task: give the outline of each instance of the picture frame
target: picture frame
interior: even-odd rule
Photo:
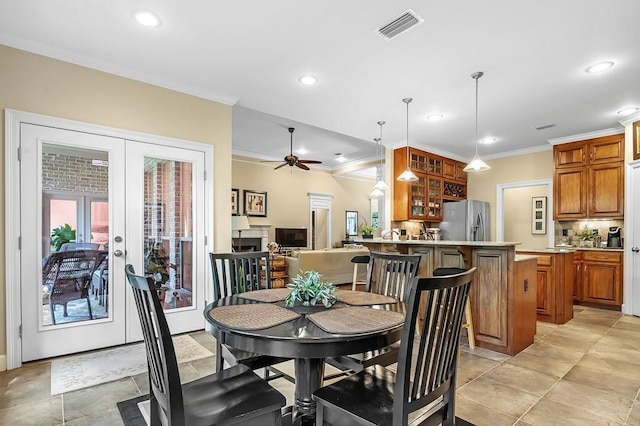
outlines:
[[[239,189],[235,188],[231,188],[231,204],[232,216],[238,216],[240,213],[240,205],[239,207],[240,200]]]
[[[640,121],[635,121],[632,126],[633,136],[633,159],[635,160],[639,160],[640,158]]]
[[[542,196],[540,197],[532,197],[532,222],[531,233],[534,235],[546,235],[547,211],[547,196]]]
[[[348,236],[358,236],[358,211],[348,211],[348,209],[345,213],[345,226],[346,230],[345,235]]]
[[[267,192],[261,191],[248,190],[244,190],[244,213],[246,216],[250,216],[267,217]]]

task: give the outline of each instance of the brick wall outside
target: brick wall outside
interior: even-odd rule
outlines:
[[[46,153],[42,155],[42,180],[43,190],[81,193],[108,194],[108,167],[92,165],[92,158],[87,158],[58,154]]]

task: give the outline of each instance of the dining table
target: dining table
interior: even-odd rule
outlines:
[[[391,297],[361,291],[339,290],[334,293],[340,301],[327,308],[320,304],[313,306],[297,303],[291,307],[285,306],[285,299],[290,291],[287,287],[242,293],[219,299],[207,305],[203,311],[211,334],[223,344],[248,352],[292,359],[295,367],[295,401],[291,409],[291,424],[296,425],[315,425],[316,404],[312,398],[313,392],[322,386],[326,358],[365,352],[382,348],[400,340],[406,312],[405,304]]]

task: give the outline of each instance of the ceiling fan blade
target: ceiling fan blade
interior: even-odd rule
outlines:
[[[301,163],[314,164],[321,164],[322,162],[323,161],[313,160],[299,160],[297,161]]]
[[[308,167],[304,164],[303,164],[299,161],[295,163],[295,166],[304,170],[310,170],[309,167]]]
[[[272,163],[279,163],[283,161],[284,160],[262,160],[259,162]]]
[[[282,164],[274,168],[274,170],[277,170],[289,164],[285,162],[285,163]]]

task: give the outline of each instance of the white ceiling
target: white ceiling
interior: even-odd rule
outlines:
[[[479,146],[481,157],[490,158],[514,152],[548,148],[547,140],[620,126],[618,109],[640,105],[640,0],[566,0],[402,1],[368,0],[336,1],[253,0],[233,1],[205,0],[175,1],[159,0],[5,0],[0,3],[0,43],[233,105],[233,153],[264,159],[280,159],[290,152],[288,127],[295,127],[294,151],[301,147],[309,151],[300,158],[323,160],[323,167],[339,168],[335,153],[341,152],[349,164],[376,157],[376,146],[371,140],[379,135],[378,120],[385,120],[383,142],[388,148],[406,144],[406,107],[401,99],[412,96],[409,119],[410,144],[467,161],[473,155],[475,88],[471,73],[485,71],[479,82],[479,137],[496,136],[496,144]],[[410,8],[423,18],[425,22],[390,41],[382,40],[373,30]],[[150,9],[164,20],[159,28],[141,27],[131,16],[132,9]],[[616,65],[604,74],[585,74],[587,65],[611,59]],[[297,79],[303,73],[312,73],[320,79],[315,86],[302,86]],[[436,111],[446,115],[440,122],[426,121],[425,116]],[[539,131],[531,127],[554,122],[556,127]]]

